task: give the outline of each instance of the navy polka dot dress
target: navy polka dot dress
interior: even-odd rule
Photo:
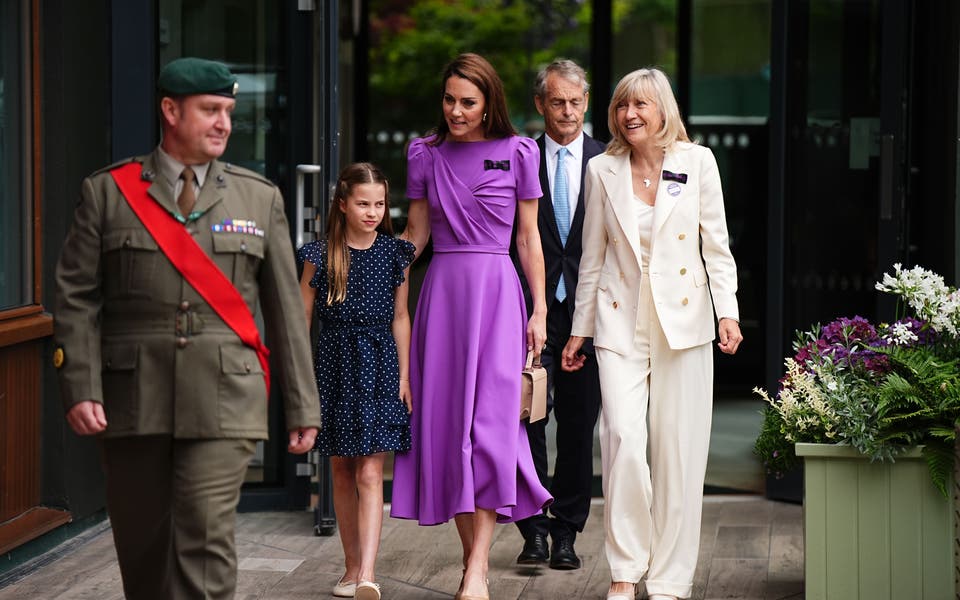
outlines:
[[[327,305],[326,239],[304,245],[298,252],[298,259],[316,265],[316,273],[309,284],[316,289],[316,312],[321,324],[315,357],[315,371],[321,403],[323,422],[315,447],[325,456],[362,456],[385,451],[407,451],[410,447],[409,416],[399,394],[399,370],[396,345],[392,332],[395,288],[404,281],[403,271],[413,261],[414,244],[380,233],[370,248],[361,250],[351,248],[346,298],[343,303]]]

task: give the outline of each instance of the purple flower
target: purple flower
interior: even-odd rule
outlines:
[[[836,344],[848,347],[854,343],[870,343],[878,338],[876,330],[867,320],[859,315],[852,318],[842,317],[830,323],[823,328],[821,338],[830,344]]]

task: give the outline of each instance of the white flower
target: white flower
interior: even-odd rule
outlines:
[[[902,322],[898,322],[891,326],[888,334],[884,336],[884,338],[894,344],[903,346],[915,342],[920,338],[912,331],[908,324]]]
[[[894,267],[894,275],[884,273],[881,281],[876,284],[876,289],[899,296],[913,311],[918,318],[928,321],[934,330],[956,337],[960,328],[960,298],[957,291],[947,286],[941,276],[934,272],[917,266],[905,271],[898,262]],[[909,336],[892,334],[897,343],[907,343]]]

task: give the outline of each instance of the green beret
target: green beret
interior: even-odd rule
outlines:
[[[219,62],[193,57],[177,58],[164,66],[159,75],[158,82],[158,87],[162,94],[174,96],[180,96],[198,94],[213,94],[232,98],[236,95],[238,87],[237,79],[225,64]]]

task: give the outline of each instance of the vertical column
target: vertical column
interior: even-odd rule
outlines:
[[[152,0],[110,0],[111,72],[111,158],[115,160],[149,151],[158,142],[155,102],[155,83],[157,72],[157,45],[156,6]]]

